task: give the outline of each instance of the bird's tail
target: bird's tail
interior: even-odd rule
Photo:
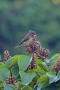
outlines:
[[[16,46],[13,48],[16,49],[20,47],[21,47],[23,42],[21,42]]]
[[[13,48],[16,49],[20,47],[19,45],[18,45]]]

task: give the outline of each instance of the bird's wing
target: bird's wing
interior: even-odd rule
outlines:
[[[29,37],[25,38],[18,44],[21,45],[25,42],[29,40]]]
[[[28,40],[29,40],[29,32],[24,38],[24,40],[23,38],[19,44],[20,45],[21,45]]]

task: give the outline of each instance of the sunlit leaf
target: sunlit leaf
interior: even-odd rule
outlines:
[[[30,71],[35,72],[46,74],[44,73],[46,73],[43,68],[38,66],[38,67]]]
[[[5,67],[5,65],[0,65],[0,69],[4,69]]]
[[[19,60],[20,55],[15,55],[13,58],[13,63],[15,66],[18,62],[18,58]]]
[[[48,67],[47,67],[46,63],[39,59],[37,59],[36,62],[40,67],[40,68],[46,72],[48,71]]]

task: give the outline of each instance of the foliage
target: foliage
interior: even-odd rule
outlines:
[[[0,39],[1,47],[0,45],[1,50],[3,48],[5,49],[7,45],[9,50],[10,49],[12,54],[17,53],[15,52],[22,53],[24,52],[24,48],[17,49],[16,51],[14,50],[13,49],[14,46],[18,44],[18,42],[22,39],[29,29],[31,29],[35,31],[36,31],[39,40],[44,47],[46,47],[50,48],[50,49],[53,53],[58,51],[60,48],[60,41],[59,43],[60,39],[60,11],[59,13],[60,9],[60,0],[3,0],[5,1],[1,0],[0,1]]]
[[[50,50],[54,53],[60,49],[60,29],[60,11],[59,13],[60,7],[60,0],[4,0],[0,0],[0,52],[2,53],[4,48],[5,50],[7,46],[7,48],[13,53],[11,54],[18,53],[23,53],[25,54],[24,48],[21,48],[16,50],[14,49],[15,45],[18,41],[22,39],[22,38],[26,33],[29,29],[32,29],[37,32],[38,38],[44,46],[50,48]],[[7,60],[5,64],[3,59],[2,63],[0,60],[0,90],[19,90],[17,89],[26,90],[52,90],[52,89],[56,90],[60,90],[60,70],[59,68],[58,72],[54,70],[54,66],[56,66],[58,59],[60,56],[60,54],[58,53],[56,54],[50,58],[45,60],[45,62],[44,62],[40,59],[36,59],[37,68],[30,69],[28,68],[30,64],[32,61],[32,56],[22,55],[15,55]]]
[[[46,59],[46,60],[44,63],[42,60],[38,59],[37,58],[36,63],[38,66],[39,67],[29,70],[28,67],[32,60],[32,57],[30,56],[20,55],[16,55],[12,57],[9,59],[8,60],[5,64],[2,62],[1,61],[0,68],[0,89],[4,88],[4,90],[9,90],[7,89],[11,90],[15,90],[19,89],[26,90],[26,89],[31,90],[48,90],[53,89],[53,84],[54,86],[54,90],[56,90],[57,87],[57,90],[60,88],[60,70],[58,73],[56,72],[52,69],[51,70],[52,64],[54,68],[54,65],[57,61],[60,56],[60,54],[57,54],[55,55],[51,58],[50,59]],[[15,75],[19,76],[16,78],[16,82],[13,84],[8,84],[6,83],[6,79],[8,79],[8,78],[11,74],[12,73],[13,75],[17,76]],[[13,67],[15,67],[17,64],[18,66],[19,71],[18,69],[18,73],[16,73],[16,75],[12,72],[11,72]],[[47,65],[48,63],[49,61],[49,66]],[[55,63],[52,62],[55,61]],[[16,70],[17,70],[16,68],[15,70],[17,72]]]

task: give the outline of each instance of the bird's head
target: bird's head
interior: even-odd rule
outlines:
[[[30,30],[29,33],[30,36],[35,40],[36,40],[36,33],[34,31]]]

